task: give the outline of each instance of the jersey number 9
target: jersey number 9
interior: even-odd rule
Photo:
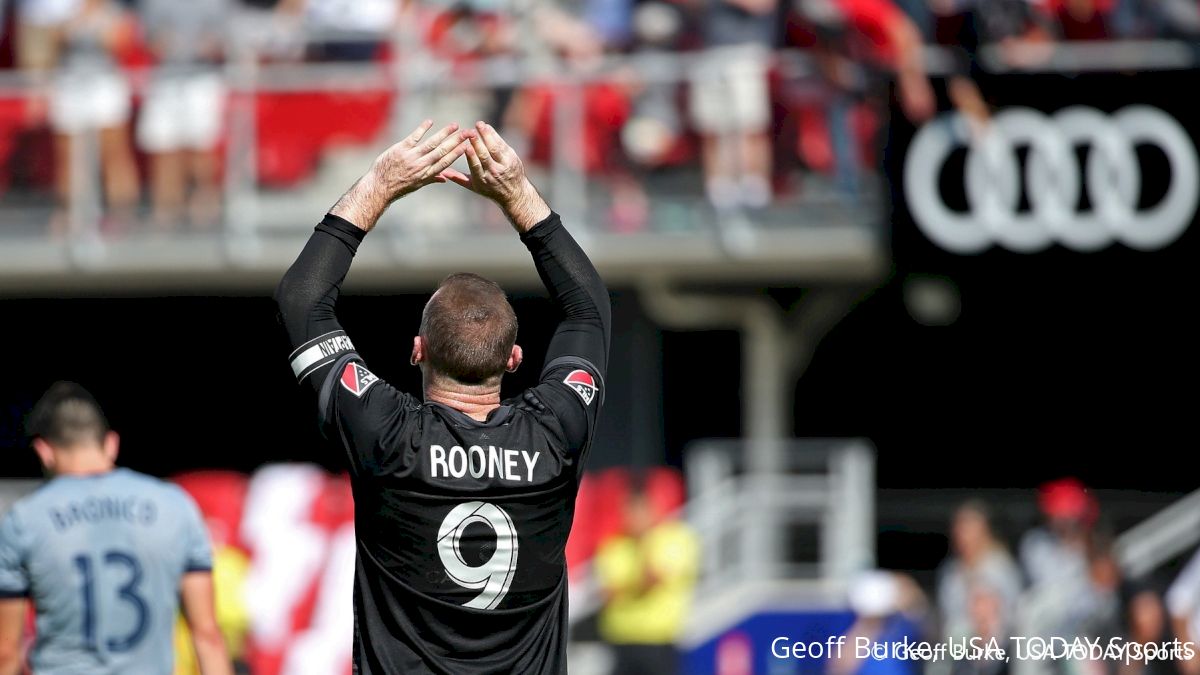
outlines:
[[[518,547],[517,533],[511,517],[501,507],[485,502],[474,501],[461,504],[450,511],[440,526],[438,534],[438,546],[439,556],[449,578],[462,587],[470,589],[482,589],[479,595],[462,605],[469,608],[490,610],[496,608],[508,592],[517,565]],[[488,561],[478,566],[471,566],[464,558],[461,546],[461,541],[466,528],[475,523],[487,525],[495,532],[496,540],[495,550]]]

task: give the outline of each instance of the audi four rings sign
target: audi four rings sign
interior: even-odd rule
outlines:
[[[963,254],[980,252],[995,244],[1022,254],[1039,251],[1056,242],[1072,250],[1088,253],[1117,242],[1138,250],[1156,250],[1173,243],[1187,228],[1196,212],[1200,177],[1196,148],[1176,119],[1157,108],[1138,105],[1107,114],[1091,107],[1074,106],[1049,115],[1027,108],[1008,108],[995,115],[982,133],[972,137],[968,125],[959,114],[944,115],[920,129],[910,145],[904,163],[903,190],[914,221],[927,237],[946,251]],[[1149,207],[1138,208],[1143,176],[1136,150],[1139,145],[1155,146],[1166,156],[1169,183],[1161,200]],[[947,207],[939,188],[940,174],[951,153],[964,146],[967,150],[963,183],[968,209],[964,212]],[[1029,147],[1023,179],[1017,152],[1020,147]],[[1074,148],[1089,147],[1082,173]],[[1077,208],[1084,189],[1091,206],[1086,212]],[[1029,209],[1019,209],[1023,182]]]

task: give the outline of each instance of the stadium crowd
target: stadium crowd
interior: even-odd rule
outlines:
[[[1012,657],[1010,661],[988,658],[932,661],[923,665],[928,675],[1051,675],[1057,673],[1086,673],[1094,675],[1195,675],[1200,659],[1187,657],[1183,643],[1197,641],[1197,613],[1200,609],[1200,553],[1180,573],[1165,571],[1134,579],[1123,573],[1114,545],[1114,533],[1107,527],[1097,499],[1078,480],[1067,478],[1046,483],[1038,490],[1038,507],[1043,521],[1017,538],[1015,550],[1010,548],[1000,525],[1004,518],[982,501],[967,501],[953,513],[948,528],[949,554],[940,567],[932,595],[927,595],[905,575],[886,573],[867,574],[850,589],[849,601],[858,618],[847,634],[883,640],[904,639],[938,641],[978,639],[977,645],[995,645]],[[1018,648],[1013,639],[1035,638],[1096,641],[1107,648],[1115,640],[1166,647],[1156,658],[1118,659],[1111,650],[1094,653],[1064,652],[1060,659],[1041,659],[1027,643]],[[922,673],[922,662],[895,660],[888,665],[845,658],[831,667],[839,675],[886,672]]]
[[[221,153],[227,142],[228,74],[233,64],[359,63],[380,68],[433,60],[468,90],[453,111],[497,120],[536,166],[569,155],[573,168],[600,178],[613,197],[608,219],[616,230],[645,228],[650,200],[643,187],[645,175],[700,166],[703,179],[686,182],[719,210],[758,209],[808,189],[796,175],[815,176],[837,196],[856,198],[879,161],[877,148],[892,81],[900,109],[917,123],[937,112],[939,95],[926,76],[924,46],[948,46],[959,58],[943,98],[981,124],[988,116],[986,97],[976,84],[980,45],[1000,45],[999,58],[1018,63],[1045,57],[1056,41],[1168,37],[1189,39],[1200,35],[1200,8],[1186,0],[579,0],[416,2],[406,0],[8,0],[0,5],[0,63],[10,74],[0,92],[0,195],[52,191],[57,197],[50,233],[66,234],[71,200],[81,195],[89,160],[78,159],[95,133],[107,232],[119,232],[143,221],[162,231],[188,223],[201,230],[221,222]],[[328,147],[344,142],[379,143],[403,88],[387,86],[372,93],[256,92],[257,181],[266,188],[294,188],[313,175]],[[579,147],[564,155],[552,147],[563,76],[582,82],[582,125],[573,136]],[[785,54],[812,56],[802,83]],[[515,76],[496,79],[484,62],[516,64]]]
[[[864,572],[848,589],[848,604],[856,617],[846,635],[879,641],[993,639],[1011,655],[1010,636],[1046,636],[1155,643],[1196,640],[1200,609],[1200,553],[1179,572],[1166,569],[1149,578],[1127,578],[1113,552],[1114,537],[1092,492],[1070,478],[1044,484],[1036,495],[1042,522],[1010,540],[1004,516],[982,501],[965,502],[950,516],[947,529],[948,553],[932,585],[922,588],[908,575],[888,571]],[[198,472],[176,479],[202,507],[214,540],[218,613],[229,644],[247,672],[259,675],[348,672],[350,607],[344,602],[353,572],[353,511],[346,480],[306,465],[266,466],[251,477],[225,472]],[[617,468],[587,474],[579,496],[575,525],[567,550],[573,611],[597,612],[594,629],[577,623],[575,636],[594,635],[611,646],[614,674],[685,672],[674,647],[692,611],[692,594],[700,569],[698,535],[679,517],[685,496],[681,475],[667,467],[638,472]],[[937,661],[859,660],[848,651],[824,667],[832,675],[919,675],[1054,675],[1061,672],[1094,675],[1197,675],[1200,658],[1125,662],[1111,658],[1055,661],[1026,659]],[[178,675],[196,673],[181,634]]]

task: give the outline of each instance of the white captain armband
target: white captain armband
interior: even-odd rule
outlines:
[[[294,350],[289,358],[291,367],[298,381],[302,381],[310,374],[316,370],[335,361],[340,357],[353,352],[354,347],[351,341],[344,331],[338,330],[321,335],[306,342]]]

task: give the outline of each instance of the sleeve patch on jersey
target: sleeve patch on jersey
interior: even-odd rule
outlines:
[[[345,367],[341,375],[340,380],[342,386],[357,397],[361,397],[369,388],[380,379],[358,362],[350,362]]]
[[[568,374],[563,382],[580,396],[586,405],[590,405],[595,398],[598,388],[592,375],[585,370],[577,369]]]
[[[295,350],[290,359],[290,364],[297,379],[302,380],[317,369],[330,363],[343,354],[353,351],[355,347],[343,331],[335,331],[311,340]]]

